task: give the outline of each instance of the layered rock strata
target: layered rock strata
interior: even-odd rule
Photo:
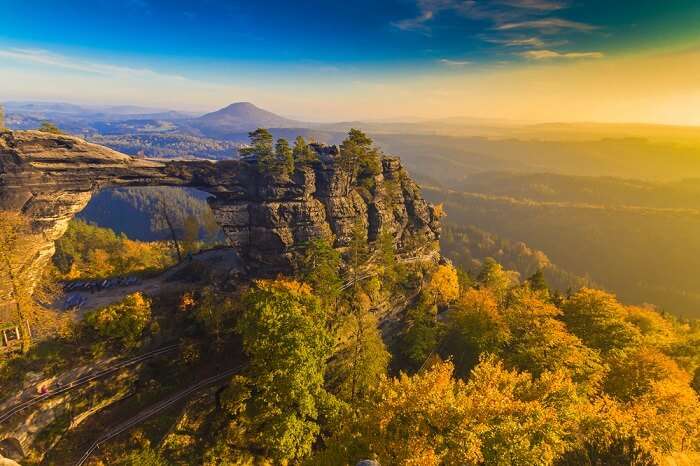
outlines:
[[[36,234],[35,249],[26,252],[27,265],[38,272],[54,253],[54,241],[64,233],[71,218],[86,206],[94,192],[108,187],[145,186],[171,186],[194,187],[212,194],[209,203],[226,236],[253,272],[265,275],[289,271],[295,253],[305,241],[322,236],[330,239],[338,249],[348,245],[356,221],[362,222],[371,243],[384,229],[392,234],[398,251],[405,253],[439,239],[440,225],[434,208],[424,201],[417,186],[410,178],[397,158],[382,157],[382,172],[369,183],[359,183],[338,161],[337,147],[314,145],[320,161],[297,167],[291,176],[259,173],[254,161],[233,160],[217,162],[137,159],[75,137],[35,131],[0,131],[0,210],[22,211],[31,221]]]

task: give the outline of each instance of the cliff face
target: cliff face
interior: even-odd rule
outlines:
[[[289,271],[295,250],[305,241],[320,236],[332,239],[336,247],[343,248],[350,240],[354,223],[359,219],[367,230],[368,241],[373,241],[384,228],[393,234],[398,251],[408,253],[422,245],[437,242],[440,226],[434,209],[422,199],[418,186],[410,179],[397,158],[387,157],[382,158],[382,173],[375,177],[372,190],[362,187],[337,161],[336,147],[315,146],[321,160],[313,164],[298,167],[291,176],[260,174],[254,164],[243,161],[162,161],[137,159],[74,137],[34,131],[0,132],[0,210],[20,210],[32,220],[37,236],[35,251],[27,251],[28,266],[38,270],[48,261],[54,251],[53,244],[65,231],[68,221],[87,204],[92,194],[103,187],[116,186],[191,186],[211,193],[210,206],[227,237],[254,273],[268,274]]]

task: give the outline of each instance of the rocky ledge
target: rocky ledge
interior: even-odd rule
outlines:
[[[317,237],[326,237],[341,249],[348,245],[355,222],[359,220],[367,230],[368,241],[374,241],[382,230],[392,233],[398,251],[408,253],[439,238],[440,226],[435,210],[421,196],[419,188],[410,178],[398,158],[383,156],[382,172],[369,183],[360,183],[338,163],[337,147],[314,145],[320,160],[296,168],[292,175],[260,174],[254,163],[236,160],[215,162],[137,159],[75,137],[35,131],[0,131],[0,210],[21,211],[32,220],[37,236],[35,251],[27,251],[28,265],[38,270],[48,261],[54,251],[53,243],[66,231],[68,221],[88,203],[93,193],[105,187],[134,186],[181,186],[194,187],[212,194],[209,203],[226,236],[254,273],[265,275],[289,271],[295,253],[304,242]]]

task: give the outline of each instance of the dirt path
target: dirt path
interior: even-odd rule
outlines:
[[[143,279],[137,284],[92,291],[79,291],[67,292],[63,298],[64,301],[68,296],[77,296],[84,299],[84,303],[80,307],[79,312],[80,318],[88,311],[109,305],[119,301],[127,295],[137,292],[141,292],[147,295],[153,295],[165,292],[181,290],[185,280],[179,278],[179,273],[193,263],[198,262],[205,264],[208,272],[223,274],[242,271],[242,262],[233,248],[220,248],[201,252],[163,272],[159,276]]]

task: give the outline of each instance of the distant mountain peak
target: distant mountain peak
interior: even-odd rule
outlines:
[[[225,107],[197,118],[192,121],[193,125],[208,134],[219,134],[246,131],[251,131],[259,127],[270,128],[280,128],[303,127],[304,123],[283,117],[272,112],[263,109],[250,102],[235,102]]]

